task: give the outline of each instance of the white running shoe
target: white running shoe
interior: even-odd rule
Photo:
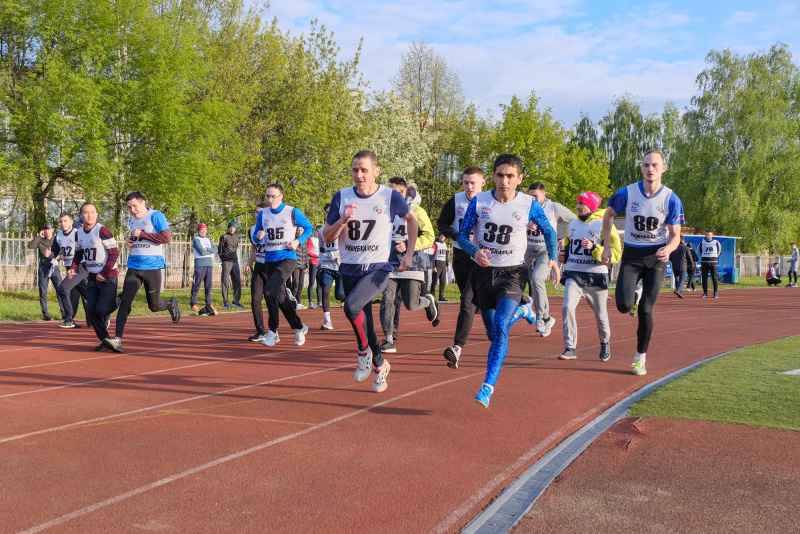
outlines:
[[[375,379],[372,387],[374,392],[380,393],[386,390],[388,386],[386,378],[390,370],[390,365],[388,361],[384,359],[384,364],[381,370],[375,373]]]
[[[302,346],[305,342],[305,335],[308,331],[307,325],[303,324],[301,328],[295,330],[296,339],[295,340],[295,346]]]
[[[331,321],[327,321],[322,325],[321,325],[320,329],[325,330],[333,330],[333,327]]]
[[[268,346],[273,346],[280,341],[278,333],[270,330],[266,334],[266,336],[262,343],[263,345]]]
[[[540,332],[544,332],[545,328],[545,324],[543,319],[540,318],[536,320],[536,331],[542,333]]]
[[[445,347],[444,356],[448,361],[447,366],[453,369],[458,369],[458,365],[460,357],[461,351],[461,347],[457,345]]]
[[[364,381],[369,375],[372,369],[372,352],[369,346],[363,354],[360,350],[358,353],[358,365],[355,374],[355,379],[358,383]]]
[[[553,327],[555,323],[555,319],[551,316],[547,322],[543,322],[544,326],[544,330],[540,332],[541,337],[546,337],[550,335],[552,327]]]
[[[302,310],[307,308],[307,307],[299,302],[296,305],[296,310]]]

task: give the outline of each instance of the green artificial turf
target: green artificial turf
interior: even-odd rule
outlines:
[[[676,418],[712,421],[800,431],[800,410],[797,405],[800,394],[800,376],[779,374],[786,371],[800,369],[800,335],[782,340],[760,344],[728,354],[705,364],[666,384],[632,406],[630,415],[640,417]]]

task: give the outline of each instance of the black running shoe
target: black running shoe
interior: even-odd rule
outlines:
[[[101,343],[101,344],[97,346],[92,350],[99,352],[108,352],[109,350],[105,345]]]
[[[384,343],[380,346],[381,350],[381,352],[386,353],[396,353],[396,348],[393,342],[384,341]]]
[[[176,297],[171,297],[170,300],[171,307],[170,305],[169,311],[171,315],[173,323],[178,323],[181,317],[181,313],[178,305],[178,301]]]
[[[602,343],[601,341],[601,351],[599,355],[599,359],[604,362],[609,360],[609,359],[611,355],[609,343]]]

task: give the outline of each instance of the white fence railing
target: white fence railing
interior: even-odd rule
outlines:
[[[37,286],[37,278],[38,256],[36,251],[27,248],[28,243],[34,238],[34,233],[10,233],[0,233],[0,290],[35,290]],[[194,264],[191,241],[173,240],[170,244],[165,246],[165,259],[167,266],[164,287],[173,288],[191,287]],[[737,255],[735,265],[739,270],[739,276],[763,276],[774,261],[779,263],[780,272],[785,272],[790,255]],[[240,236],[239,255],[241,267],[245,265],[250,253],[250,245],[244,236]],[[119,281],[120,287],[123,281],[129,249],[123,245],[120,248],[119,268],[121,275]],[[217,255],[214,255],[213,278],[219,281],[221,274],[221,263]],[[612,274],[612,279],[616,279],[618,269],[615,264]],[[118,243],[123,244],[125,239],[119,238]]]
[[[36,233],[0,233],[0,290],[37,290],[38,255],[36,250],[28,249],[28,244],[34,237]],[[191,241],[173,240],[170,244],[165,246],[165,256],[166,266],[164,285],[169,288],[182,288],[191,286],[193,276],[194,260]],[[118,238],[120,254],[118,265],[121,275],[118,282],[121,288],[126,268],[129,250],[124,244],[124,238]],[[250,245],[244,236],[240,236],[239,255],[241,268],[245,266],[250,253]],[[214,258],[213,274],[215,281],[221,278],[221,262],[215,253]],[[65,268],[61,265],[62,273]]]

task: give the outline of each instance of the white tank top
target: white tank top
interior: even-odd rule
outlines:
[[[527,242],[526,230],[529,220],[531,205],[535,201],[532,196],[517,191],[515,198],[506,203],[501,203],[494,198],[491,191],[476,194],[476,205],[477,221],[474,229],[474,233],[479,249],[487,249],[491,252],[488,257],[492,267],[502,267],[523,265]]]
[[[69,235],[65,235],[63,231],[59,231],[56,236],[56,240],[60,248],[60,253],[63,263],[68,269],[72,263],[75,254],[76,244],[76,237],[79,229],[73,229]]]
[[[137,238],[133,238],[134,240],[133,245],[130,251],[130,255],[141,256],[163,256],[163,245],[155,243],[151,241]],[[157,212],[154,210],[148,210],[139,220],[132,216],[129,220],[131,235],[134,230],[138,229],[146,233],[158,233],[152,222],[152,216]]]
[[[293,220],[293,207],[284,204],[284,208],[279,213],[273,213],[270,208],[263,209],[260,213],[263,228],[265,232],[263,240],[265,246],[263,251],[268,252],[283,250],[288,250],[287,245],[296,238],[296,226]]]
[[[455,219],[452,226],[454,230],[459,231],[462,222],[470,202],[467,198],[465,193],[463,191],[454,195],[455,207]],[[453,242],[453,249],[461,249],[456,238]],[[470,238],[474,243],[474,234],[470,234]]]
[[[266,231],[265,233],[265,237],[260,241],[256,239],[255,224],[249,230],[250,239],[255,249],[255,259],[256,263],[265,263],[264,255],[266,250],[265,238],[266,240]]]
[[[203,258],[212,257],[213,254],[210,252],[211,246],[211,240],[206,236],[204,237],[199,235],[195,237],[200,243],[202,247],[206,250],[205,253],[201,254],[193,247],[193,253],[195,259],[199,258]]]
[[[407,242],[408,239],[406,222],[405,219],[398,216],[395,216],[393,223],[392,236],[391,238],[393,242]]]
[[[604,274],[608,272],[608,268],[603,264],[593,258],[591,250],[582,248],[582,239],[586,238],[598,245],[602,245],[601,233],[603,218],[597,218],[587,222],[576,219],[570,222],[568,234],[569,244],[569,255],[567,260],[565,269],[569,271],[575,271]]]
[[[338,242],[338,238],[331,243],[324,243],[323,235],[324,225],[318,232],[320,247],[319,259],[320,261],[320,268],[334,271],[338,271],[340,264],[340,256]]]
[[[108,253],[99,235],[100,229],[105,227],[98,223],[88,233],[81,229],[77,233],[77,237],[76,242],[79,248],[83,250],[83,256],[88,272],[93,273],[100,273],[104,267],[108,257]],[[111,248],[117,248],[116,241],[111,237],[106,244]],[[114,268],[117,268],[115,263]]]
[[[529,247],[537,248],[545,248],[546,244],[544,235],[541,229],[537,228],[536,230],[527,230],[527,243]],[[543,208],[544,214],[555,231],[557,228],[557,221],[555,213],[555,204],[551,201],[544,205]]]
[[[354,203],[357,207],[353,218],[348,221],[347,228],[342,229],[339,238],[340,255],[342,264],[357,264],[365,265],[379,263],[385,263],[389,261],[393,223],[390,215],[391,201],[393,190],[386,186],[381,185],[376,193],[367,198],[358,197],[353,186],[340,190],[340,202],[339,213],[341,217],[344,213],[345,207]]]
[[[435,260],[438,261],[445,262],[447,258],[447,254],[448,248],[447,244],[444,242],[440,242],[436,241],[436,256]]]
[[[716,246],[720,243],[717,240],[713,239],[709,242],[704,239],[698,244],[698,253],[700,257],[702,262],[716,262],[718,257],[717,256],[718,247]]]
[[[668,234],[666,221],[669,202],[673,191],[665,186],[653,197],[648,198],[640,190],[639,183],[627,185],[627,197],[624,243],[628,245],[641,246],[652,246],[665,245],[668,240]]]

